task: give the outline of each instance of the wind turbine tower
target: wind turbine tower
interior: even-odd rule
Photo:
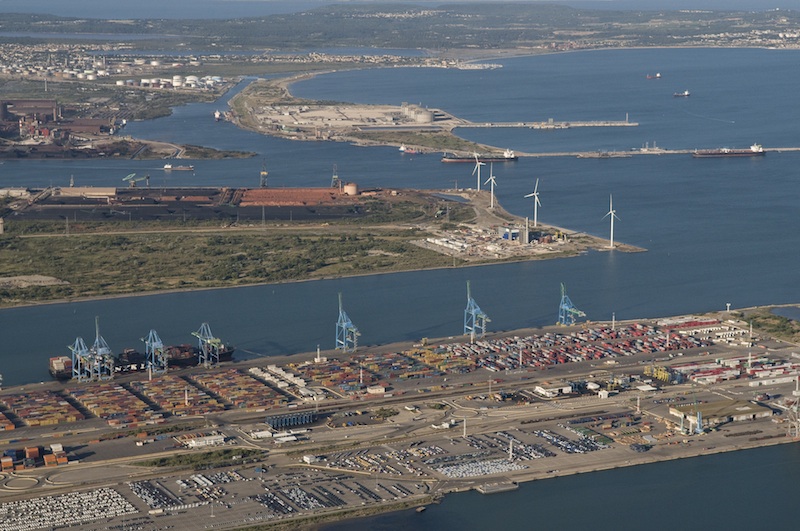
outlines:
[[[565,326],[570,326],[575,324],[576,318],[581,317],[585,317],[586,314],[582,311],[575,307],[566,292],[565,284],[561,283],[561,300],[559,308],[559,315],[557,324]]]
[[[467,306],[464,315],[464,335],[469,335],[472,343],[476,337],[484,337],[486,330],[486,323],[490,321],[489,317],[481,310],[475,301],[471,296],[470,282],[467,280]]]
[[[494,189],[496,184],[496,180],[493,171],[493,163],[490,166],[490,176],[484,184],[490,184],[490,209],[494,209],[494,200],[495,196],[494,193]]]
[[[609,248],[614,249],[614,222],[615,218],[619,220],[618,216],[616,216],[616,212],[613,208],[613,198],[610,193],[610,207],[608,213],[602,218],[609,217],[610,219],[610,243]]]
[[[360,334],[357,328],[352,322],[344,310],[342,302],[342,295],[340,291],[339,296],[339,315],[336,327],[336,349],[345,352],[355,352],[357,349],[357,339]]]
[[[481,190],[481,166],[485,166],[485,163],[480,161],[478,153],[474,153],[474,156],[476,163],[472,173],[472,175],[477,175],[477,186],[476,190],[479,191]]]
[[[534,223],[534,227],[538,227],[538,207],[541,206],[538,190],[539,179],[537,178],[533,192],[524,196],[524,198],[533,198],[533,204],[534,202],[533,211],[534,215],[533,219]]]

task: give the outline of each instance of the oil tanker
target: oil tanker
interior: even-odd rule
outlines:
[[[504,162],[514,161],[518,159],[517,155],[511,150],[506,149],[502,154],[483,155],[477,154],[470,156],[461,156],[445,153],[440,162],[450,163],[454,162],[463,163],[472,163],[479,162],[483,163]]]
[[[705,150],[695,150],[692,155],[696,158],[709,158],[732,157],[743,157],[762,156],[766,153],[760,144],[752,144],[749,148],[743,149],[738,149],[724,148]]]

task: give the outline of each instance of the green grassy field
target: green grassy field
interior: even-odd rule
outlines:
[[[452,258],[416,246],[410,241],[426,237],[423,230],[397,227],[395,223],[409,221],[445,224],[436,218],[436,209],[423,204],[410,202],[393,204],[391,209],[373,208],[374,213],[361,220],[332,221],[324,224],[286,223],[244,227],[220,227],[219,222],[192,222],[126,221],[71,223],[68,230],[63,221],[35,221],[6,223],[6,232],[0,239],[0,277],[39,275],[55,277],[66,284],[24,287],[0,286],[0,306],[66,299],[132,294],[166,290],[222,287],[453,266]],[[451,208],[450,219],[456,221],[472,216],[472,208],[458,205]]]

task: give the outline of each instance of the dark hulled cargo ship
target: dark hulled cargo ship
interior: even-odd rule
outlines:
[[[178,368],[198,366],[201,352],[199,347],[189,344],[177,345],[164,347],[164,353],[166,354],[168,367]],[[126,348],[114,360],[114,374],[120,374],[143,371],[147,370],[147,355],[133,348]],[[70,380],[73,375],[73,367],[72,358],[68,356],[57,356],[49,359],[49,373],[54,379],[62,381]],[[217,351],[220,362],[232,360],[235,348],[226,345],[220,344]]]

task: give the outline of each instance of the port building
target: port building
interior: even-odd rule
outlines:
[[[756,402],[737,400],[732,401],[726,400],[706,403],[672,405],[669,409],[671,415],[688,422],[690,426],[694,429],[699,414],[702,429],[711,428],[718,425],[730,422],[739,422],[771,417],[774,413],[770,408]]]

